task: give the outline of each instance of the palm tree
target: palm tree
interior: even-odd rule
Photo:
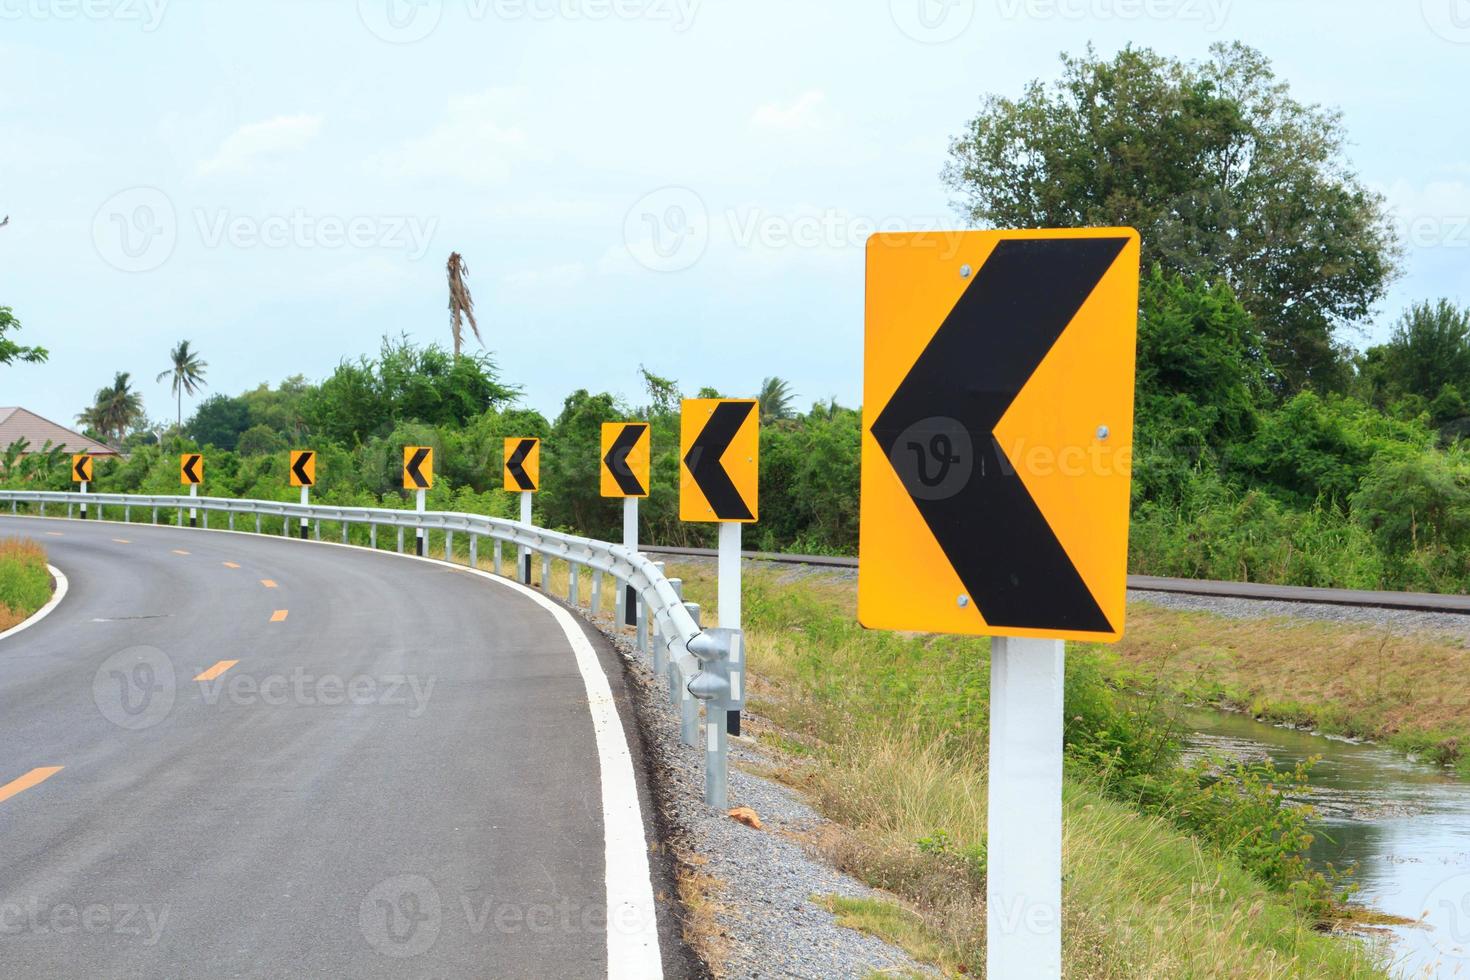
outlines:
[[[788,382],[778,377],[773,376],[764,379],[760,392],[756,397],[759,403],[761,414],[761,422],[765,423],[793,417],[794,413],[791,403],[795,396]]]
[[[120,439],[144,417],[141,396],[131,389],[129,372],[118,372],[112,385],[98,390],[95,397],[94,405],[76,416],[79,423],[97,433],[105,440]]]
[[[463,324],[466,318],[478,342],[483,343],[474,314],[474,303],[465,278],[469,271],[467,266],[459,253],[455,252],[449,256],[447,267],[453,348],[455,357],[460,356],[463,340]]]
[[[207,363],[199,360],[197,351],[191,350],[189,340],[183,340],[169,353],[173,366],[157,375],[156,382],[172,376],[171,390],[177,397],[177,414],[176,427],[181,430],[182,426],[182,395],[187,392],[192,398],[206,384],[203,379]]]

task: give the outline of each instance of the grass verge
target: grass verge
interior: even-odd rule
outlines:
[[[866,927],[893,931],[893,939],[952,974],[981,975],[984,967],[985,800],[988,645],[984,640],[862,631],[855,622],[855,590],[851,581],[772,570],[747,573],[744,610],[753,709],[779,730],[752,729],[769,745],[795,749],[777,776],[801,788],[837,826],[813,843],[854,876],[899,897],[917,918],[867,910]],[[1102,792],[1094,781],[1069,773],[1065,793],[1064,955],[1068,977],[1379,977],[1385,974],[1371,951],[1357,940],[1326,935],[1284,895],[1270,889],[1223,851]],[[692,563],[670,570],[684,579],[688,597],[713,609],[715,586],[711,567]],[[1079,647],[1068,654],[1073,662],[1088,662],[1094,651]]]
[[[53,589],[45,551],[40,545],[28,539],[13,537],[0,540],[0,631],[7,630],[28,618],[49,601]]]

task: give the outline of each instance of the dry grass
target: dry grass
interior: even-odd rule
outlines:
[[[43,606],[50,598],[52,586],[45,550],[37,543],[29,539],[14,537],[0,540],[0,632],[21,623]]]

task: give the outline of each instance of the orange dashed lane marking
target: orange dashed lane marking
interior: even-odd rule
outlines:
[[[281,609],[274,611],[271,617],[270,622],[274,623],[284,621],[288,615],[288,610]]]
[[[267,579],[263,579],[259,581],[263,587],[270,589],[274,589],[278,587],[276,582],[273,580]]]
[[[238,660],[223,660],[218,662],[213,666],[196,676],[193,680],[201,682],[210,681],[216,678],[228,670],[239,662]]]
[[[129,539],[113,538],[112,540],[114,543],[127,544],[131,543]]]
[[[0,787],[0,803],[14,796],[25,790],[36,786],[64,768],[60,766],[36,768],[24,775]]]
[[[49,536],[64,536],[63,532],[50,531],[46,531],[45,534]]]
[[[226,561],[222,563],[225,567],[233,569],[239,569],[241,566],[235,562]]]
[[[190,552],[186,550],[178,549],[173,549],[172,552],[173,554],[186,556],[190,554]]]

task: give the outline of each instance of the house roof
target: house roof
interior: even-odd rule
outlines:
[[[39,451],[49,441],[52,445],[72,453],[88,453],[100,456],[118,456],[118,451],[103,443],[76,432],[20,407],[0,407],[0,451],[22,438],[28,441],[28,451]]]

